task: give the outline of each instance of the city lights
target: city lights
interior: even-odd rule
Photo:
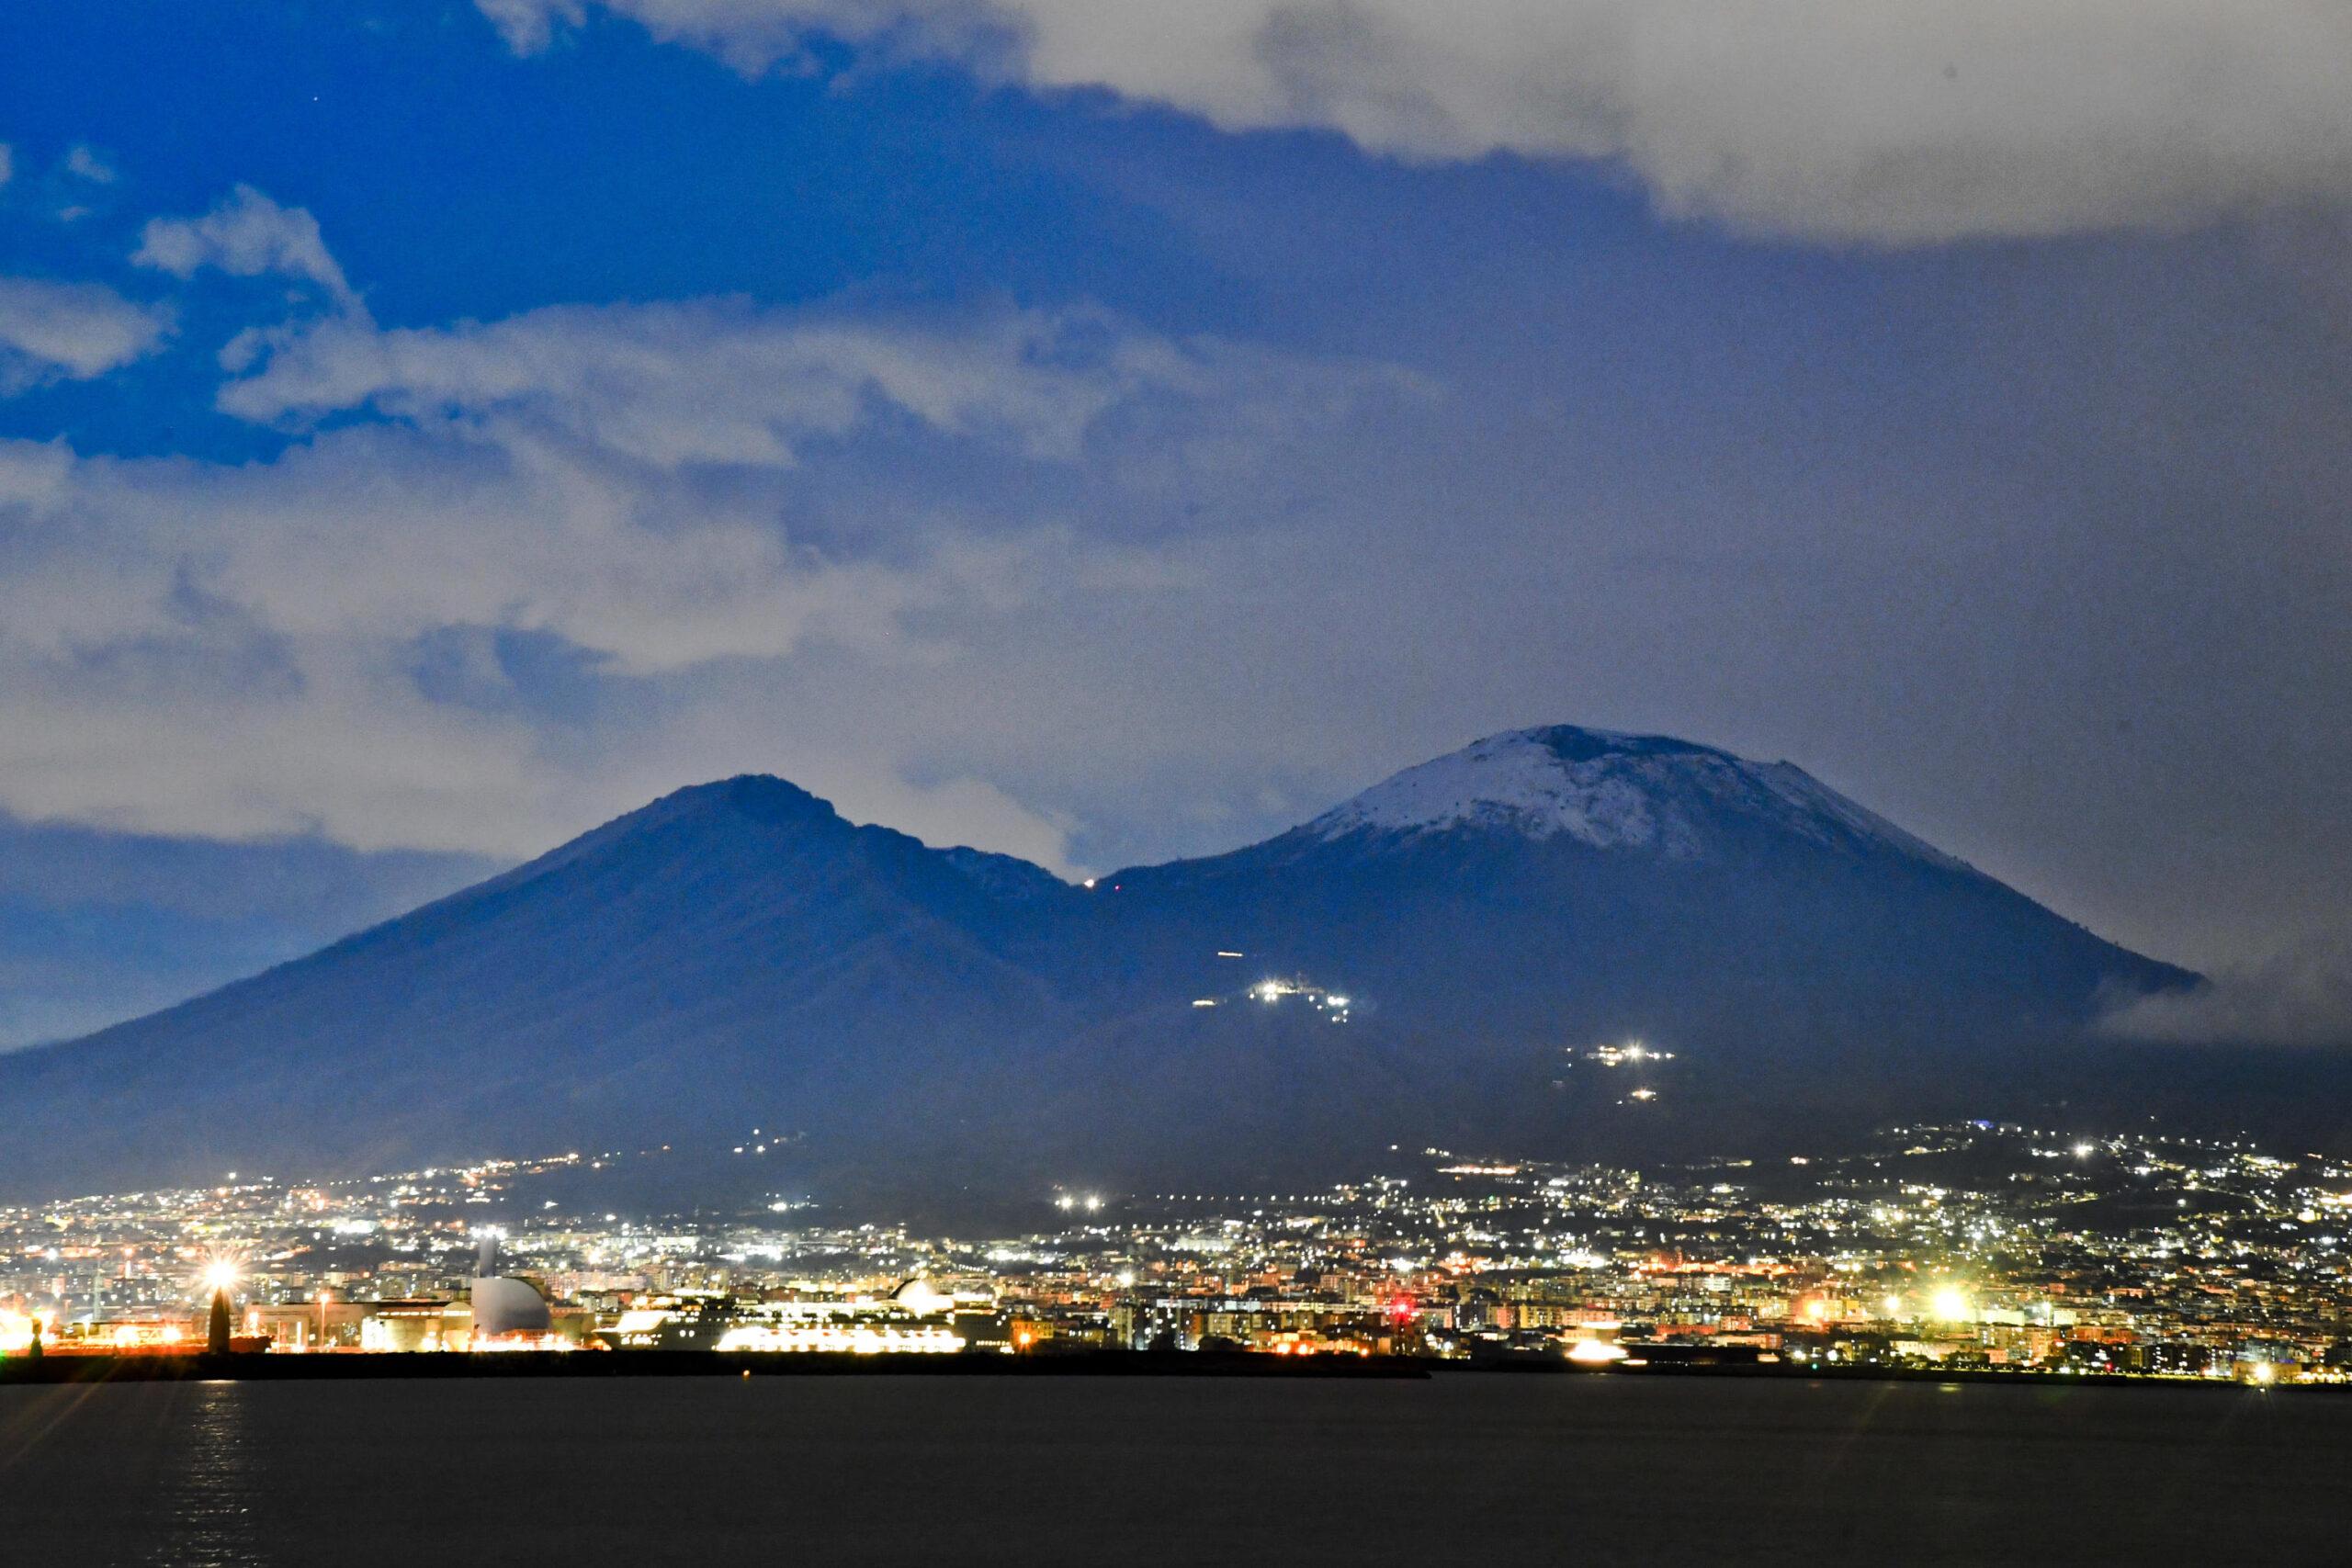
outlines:
[[[1650,1047],[1639,1040],[1620,1044],[1605,1044],[1587,1050],[1582,1054],[1583,1059],[1609,1067],[1648,1062],[1663,1062],[1676,1059],[1676,1053]]]
[[[311,1353],[610,1350],[863,1356],[1221,1351],[1285,1356],[1398,1354],[1483,1363],[1531,1356],[1628,1376],[1688,1364],[1813,1369],[1932,1367],[1958,1375],[2187,1376],[2267,1384],[2342,1381],[2352,1370],[2352,1342],[2340,1333],[2352,1267],[2335,1219],[2352,1208],[2352,1167],[2163,1135],[2076,1142],[2029,1127],[1904,1127],[1868,1145],[1643,1170],[1422,1147],[1418,1167],[1308,1191],[1114,1195],[1080,1185],[1048,1188],[1042,1231],[959,1242],[835,1218],[807,1199],[766,1195],[735,1213],[638,1222],[573,1205],[537,1182],[618,1156],[578,1155],[299,1187],[254,1183],[0,1211],[0,1355],[25,1357],[44,1314],[43,1356]],[[2128,1224],[2099,1231],[2092,1201],[2124,1182],[2143,1200]],[[240,1302],[223,1335],[209,1300]],[[498,1237],[496,1267],[474,1249]]]
[[[1303,999],[1309,1007],[1333,1022],[1348,1022],[1352,1003],[1347,995],[1331,992],[1303,978],[1282,979],[1267,976],[1250,987],[1247,995],[1269,1007],[1294,998]]]

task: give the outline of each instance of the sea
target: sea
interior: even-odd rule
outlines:
[[[1419,1381],[884,1376],[196,1382],[0,1388],[0,1563],[215,1568],[337,1565],[844,1564],[1496,1563],[2324,1564],[2352,1562],[2352,1399],[2325,1391],[1462,1373]]]

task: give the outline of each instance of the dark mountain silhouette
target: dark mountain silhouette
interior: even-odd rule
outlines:
[[[779,1190],[946,1203],[1060,1181],[1210,1190],[1344,1175],[1395,1143],[1561,1155],[1707,1145],[1846,1120],[1973,1110],[2034,1091],[2044,1067],[2081,1058],[2090,1020],[2118,995],[2193,984],[2194,976],[2110,945],[1781,764],[1757,764],[1702,745],[1561,728],[1502,735],[1401,774],[1310,824],[1228,855],[1120,872],[1077,888],[1026,863],[853,825],[793,784],[751,776],[680,791],[514,871],[247,981],[79,1041],[0,1058],[0,1189],[20,1195],[218,1179],[227,1168],[311,1175],[382,1171],[452,1158],[671,1144]],[[1606,1066],[1589,1050],[1636,1036],[1674,1060]]]

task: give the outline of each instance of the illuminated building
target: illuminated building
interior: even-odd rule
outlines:
[[[331,1299],[275,1304],[254,1304],[247,1307],[243,1319],[246,1336],[268,1340],[272,1351],[310,1352],[329,1349],[356,1349],[361,1346],[364,1326],[383,1303]]]
[[[815,1299],[763,1303],[740,1311],[717,1343],[722,1351],[826,1352],[856,1354],[951,1353],[966,1349],[967,1340],[947,1319],[956,1301],[918,1277],[905,1281],[888,1298]]]
[[[202,1331],[185,1317],[133,1320],[79,1320],[58,1326],[44,1348],[52,1353],[124,1355],[182,1354],[203,1348]]]
[[[369,1303],[375,1308],[361,1324],[361,1349],[379,1352],[438,1352],[463,1349],[471,1337],[471,1310],[465,1303],[433,1299],[416,1299]]]
[[[720,1351],[797,1352],[869,1354],[961,1352],[967,1342],[945,1324],[840,1316],[796,1315],[741,1324],[725,1331],[717,1345]]]
[[[706,1348],[729,1352],[823,1352],[847,1354],[952,1353],[985,1344],[988,1316],[967,1309],[982,1299],[942,1292],[919,1277],[906,1280],[888,1295],[799,1293],[760,1302],[716,1295],[689,1295],[639,1303],[614,1315],[599,1339],[621,1349]]]

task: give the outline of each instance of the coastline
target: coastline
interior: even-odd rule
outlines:
[[[1962,1369],[1850,1367],[1659,1362],[1595,1369],[1546,1359],[1469,1363],[1427,1358],[1338,1356],[1286,1357],[1253,1353],[1107,1351],[1037,1355],[865,1356],[852,1354],[625,1350],[609,1352],[401,1353],[121,1355],[60,1354],[0,1360],[0,1387],[158,1382],[881,1376],[967,1378],[1015,1377],[1193,1378],[1331,1382],[1528,1377],[1721,1379],[1743,1382],[1909,1382],[2059,1388],[2200,1389],[2270,1394],[2341,1393],[2352,1385],[2295,1382],[2259,1385],[2207,1378]]]

